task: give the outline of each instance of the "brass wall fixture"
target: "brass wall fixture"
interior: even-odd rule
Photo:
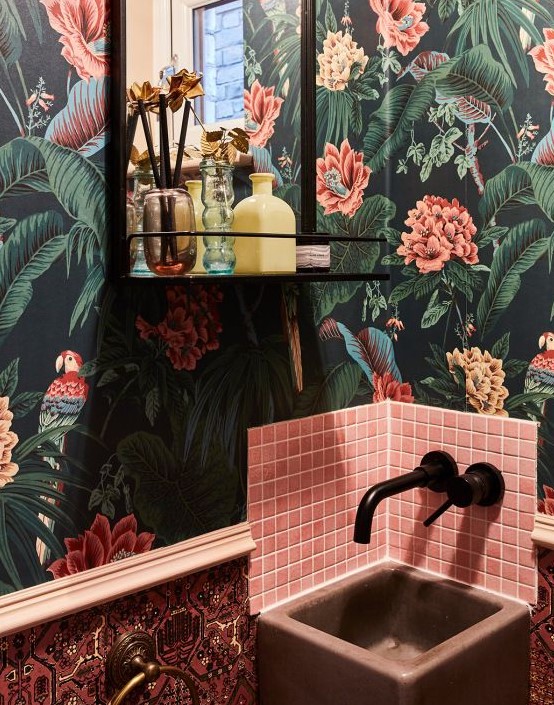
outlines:
[[[173,666],[161,665],[155,660],[156,652],[154,639],[144,631],[135,631],[121,635],[114,644],[106,659],[107,683],[116,690],[108,705],[120,705],[131,692],[141,684],[154,682],[163,674],[183,681],[188,689],[193,705],[199,705],[199,700],[195,685],[189,675],[180,668]]]

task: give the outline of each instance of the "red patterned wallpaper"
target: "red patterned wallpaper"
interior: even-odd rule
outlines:
[[[531,692],[530,705],[554,705],[554,601],[553,597],[554,589],[554,551],[544,550],[539,556],[539,578],[537,603],[533,609],[532,614],[531,647]]]
[[[200,705],[256,705],[255,648],[255,622],[248,616],[247,559],[231,562],[83,612],[0,639],[0,705],[104,705],[109,699],[105,689],[105,657],[118,635],[136,629],[144,630],[155,637],[159,663],[183,667],[197,684]],[[140,687],[128,703],[149,700],[152,705],[187,705],[191,701],[180,689],[180,683],[162,676],[154,685]]]
[[[201,705],[257,705],[257,685],[255,669],[255,620],[248,616],[247,561],[243,559],[210,569],[63,619],[0,638],[0,705],[104,705],[110,700],[105,690],[105,656],[119,634],[136,629],[145,630],[155,637],[159,662],[185,668],[197,685]],[[538,601],[533,610],[533,624],[531,634],[531,690],[530,705],[554,705],[554,552],[544,551],[540,556]],[[149,701],[152,705],[188,705],[190,701],[173,680],[161,678],[155,685],[138,689],[129,704]]]

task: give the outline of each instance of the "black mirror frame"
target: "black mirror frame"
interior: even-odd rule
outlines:
[[[111,77],[110,110],[111,157],[107,172],[109,176],[108,186],[109,228],[109,273],[113,279],[119,278],[123,272],[127,272],[128,262],[128,252],[124,244],[126,240],[126,195],[127,187],[125,175],[126,113],[125,91],[126,87],[126,67],[125,0],[112,0],[111,7]]]

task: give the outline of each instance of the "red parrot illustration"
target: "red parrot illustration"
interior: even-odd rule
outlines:
[[[545,350],[534,357],[530,364],[526,375],[524,388],[525,392],[531,392],[546,393],[554,395],[554,332],[544,332],[539,339],[539,348],[545,348]]]
[[[88,393],[88,385],[83,377],[79,376],[79,372],[83,364],[83,360],[79,354],[70,350],[65,350],[57,357],[55,365],[56,372],[60,373],[63,368],[63,374],[55,378],[46,390],[41,405],[39,421],[39,432],[59,427],[65,427],[74,425],[86,401]],[[48,559],[49,551],[43,542],[37,539],[36,550],[42,565]],[[40,518],[47,527],[53,530],[54,520],[39,514]],[[63,434],[55,441],[58,448],[63,452],[65,445],[65,434]],[[47,462],[55,469],[59,469],[59,465],[54,458],[46,458]],[[55,488],[63,491],[63,483],[58,483]]]

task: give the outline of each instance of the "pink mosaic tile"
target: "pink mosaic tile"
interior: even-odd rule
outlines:
[[[249,465],[248,516],[257,546],[250,565],[251,613],[255,613],[276,603],[384,559],[393,559],[529,602],[535,601],[536,585],[535,551],[530,538],[535,511],[536,425],[525,421],[501,419],[389,401],[249,430]],[[507,488],[502,506],[488,507],[451,508],[427,529],[422,523],[447,497],[420,488],[389,499],[379,507],[374,519],[370,546],[353,544],[352,533],[357,504],[369,486],[417,467],[427,451],[445,449],[455,457],[462,473],[474,462],[488,461],[501,469]]]
[[[509,589],[508,595],[531,602],[535,601],[536,587],[535,553],[530,536],[533,525],[535,506],[535,492],[536,444],[532,447],[531,438],[536,438],[536,424],[510,419],[489,419],[473,414],[463,414],[447,410],[429,410],[420,415],[433,423],[441,423],[449,438],[456,436],[456,444],[433,445],[433,449],[448,451],[457,459],[461,474],[474,462],[490,462],[502,471],[506,486],[505,499],[499,507],[481,507],[475,505],[465,509],[452,508],[435,522],[440,529],[439,534],[431,534],[413,514],[414,492],[400,495],[394,509],[404,519],[400,524],[400,531],[412,537],[411,541],[398,540],[389,546],[389,557],[407,563],[413,563],[416,553],[435,556],[437,544],[440,548],[440,560],[433,559],[433,567],[425,560],[426,569],[448,575],[451,563],[461,568],[456,574],[457,579],[499,592]],[[402,405],[392,402],[391,405],[401,407],[393,412],[391,434],[401,437],[413,427],[413,409],[404,417]],[[420,490],[416,502],[430,513],[436,505],[436,500],[428,490]],[[414,453],[402,453],[395,459],[401,471],[408,471],[414,468]],[[512,548],[509,561],[502,554],[503,542],[507,542]],[[419,424],[419,405],[415,410],[416,429]],[[445,498],[440,494],[439,503]]]

